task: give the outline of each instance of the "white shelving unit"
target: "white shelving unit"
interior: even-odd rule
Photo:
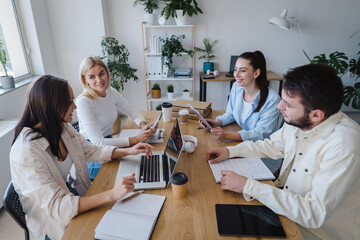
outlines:
[[[149,51],[151,50],[155,50],[150,48],[150,39],[154,36],[157,38],[171,37],[173,35],[179,36],[180,35],[185,35],[185,39],[183,39],[182,43],[185,49],[189,49],[194,50],[194,23],[191,25],[185,25],[181,26],[175,25],[148,25],[143,22],[142,25],[142,35],[145,79],[145,83],[147,106],[147,110],[154,110],[158,104],[165,102],[173,102],[178,99],[194,100],[194,56],[190,57],[185,53],[178,57],[173,57],[173,62],[174,68],[191,68],[192,77],[180,77],[182,76],[175,77],[172,75],[166,77],[158,76],[150,76],[149,69],[153,68],[149,63],[149,58],[161,58],[161,44],[158,45],[158,51]],[[151,91],[152,85],[155,83],[159,83],[161,90],[161,98],[152,98]],[[170,84],[174,85],[174,98],[167,98],[167,85]],[[190,91],[190,98],[184,98],[182,93],[185,88]],[[161,74],[163,64],[161,60]]]

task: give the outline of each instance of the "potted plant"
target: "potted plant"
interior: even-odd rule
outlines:
[[[136,82],[140,81],[135,74],[137,69],[131,67],[128,62],[128,58],[130,54],[126,46],[122,44],[120,45],[117,39],[108,36],[102,38],[101,44],[103,56],[99,58],[104,59],[111,75],[111,86],[118,90],[124,90],[124,85],[128,80],[132,79]]]
[[[0,39],[0,62],[4,71],[5,75],[6,76],[1,76],[0,79],[2,86],[3,89],[15,88],[15,84],[14,77],[8,75],[6,65],[7,61],[5,47],[3,42],[1,38]]]
[[[211,43],[209,38],[204,38],[203,41],[204,46],[203,50],[202,48],[195,47],[195,52],[199,52],[204,54],[198,57],[199,60],[203,59],[207,59],[206,60],[203,64],[203,72],[207,73],[207,70],[214,71],[214,62],[210,62],[217,57],[214,55],[213,54],[213,48],[218,42],[218,40],[215,40],[212,42]]]
[[[158,7],[160,0],[135,0],[133,5],[134,7],[139,4],[139,5],[143,5],[144,7],[145,12],[144,17],[144,21],[149,24],[152,25],[154,21],[154,17],[155,15],[153,14],[154,10],[158,9]]]
[[[171,73],[174,69],[173,67],[173,63],[172,59],[174,55],[176,56],[180,56],[185,53],[192,57],[192,56],[194,52],[191,50],[186,50],[182,45],[181,40],[185,38],[185,35],[183,35],[177,36],[173,35],[170,38],[168,37],[164,38],[166,39],[160,38],[160,41],[164,43],[161,48],[162,59],[169,70]]]
[[[162,109],[162,104],[158,104],[156,107],[156,110],[160,111],[159,110],[161,111]]]
[[[183,97],[186,98],[190,98],[190,93],[188,89],[184,89],[183,92]]]
[[[152,97],[155,98],[160,98],[161,96],[161,92],[160,85],[158,83],[154,83],[152,89]]]
[[[177,25],[186,25],[188,20],[188,17],[193,17],[191,16],[196,15],[199,13],[203,14],[202,10],[198,7],[198,4],[196,0],[164,0],[165,4],[165,6],[161,12],[161,15],[165,16],[166,20],[167,19],[171,16],[175,18]]]
[[[316,56],[312,59],[310,63],[322,63],[327,64],[333,67],[341,77],[348,71],[356,77],[356,81],[360,76],[360,50],[358,53],[358,59],[351,59],[347,63],[348,58],[345,53],[336,51],[330,54],[328,59],[325,54],[321,54]],[[354,86],[344,86],[344,98],[343,103],[347,106],[351,105],[352,108],[360,110],[360,82],[355,82]],[[359,45],[360,47],[360,42]]]
[[[171,84],[170,83],[167,87],[167,93],[169,99],[170,97],[170,99],[174,97],[174,86]]]

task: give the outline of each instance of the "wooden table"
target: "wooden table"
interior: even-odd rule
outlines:
[[[196,129],[200,125],[194,120],[189,120],[189,124],[181,126],[182,133],[185,134],[196,136],[198,140],[198,145],[193,154],[182,153],[179,163],[176,168],[176,172],[180,171],[185,173],[189,179],[187,186],[186,198],[179,200],[173,199],[171,186],[165,189],[159,190],[148,190],[144,192],[148,193],[162,195],[167,197],[152,235],[151,239],[210,239],[255,239],[253,238],[225,237],[218,235],[217,230],[215,207],[216,203],[229,204],[262,204],[258,201],[246,202],[241,194],[228,191],[224,191],[220,188],[220,184],[216,184],[213,175],[209,166],[205,159],[205,153],[211,148],[217,146],[223,147],[231,145],[236,145],[236,142],[225,143],[215,140],[210,133],[202,129]],[[94,239],[94,231],[97,225],[107,210],[111,208],[113,204],[107,204],[107,205],[88,211],[79,215],[72,220],[65,233],[63,239]],[[103,165],[88,192],[87,196],[102,192],[111,189],[114,184],[119,163],[118,160]],[[288,239],[303,239],[302,235],[295,223],[280,215],[280,219],[284,228]],[[171,123],[164,123],[160,120],[159,128],[165,128],[165,139],[167,140],[175,118],[173,117]],[[142,113],[148,122],[155,120],[160,111],[144,111]],[[125,128],[136,128],[135,124],[129,118],[125,124]],[[164,143],[154,144],[156,150],[164,150],[166,140]],[[210,116],[212,119],[225,111],[214,110]],[[231,125],[224,128],[227,130],[238,130],[237,126]],[[269,184],[273,184],[272,181],[265,181]]]
[[[206,88],[207,82],[229,82],[235,78],[233,76],[229,77],[226,77],[226,73],[228,72],[220,72],[220,74],[219,76],[214,78],[215,79],[207,79],[202,76],[206,74],[202,72],[199,74],[200,78],[200,101],[206,101]],[[275,80],[279,81],[279,95],[281,95],[282,83],[283,77],[271,71],[267,71],[267,75],[268,81],[275,81]]]

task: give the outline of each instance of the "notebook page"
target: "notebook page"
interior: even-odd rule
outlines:
[[[132,213],[157,217],[161,209],[166,197],[157,195],[143,193],[125,202],[121,202],[121,200],[116,201],[114,205],[111,210],[115,211],[122,212]]]
[[[214,164],[209,164],[214,176],[217,183],[221,183],[221,170],[227,170],[232,171],[240,175],[251,179],[260,180],[267,180],[276,179],[272,173],[261,160],[258,156],[254,158],[236,158],[228,159],[224,161]]]
[[[153,229],[155,222],[156,217],[146,216],[140,216],[135,214],[120,212],[109,210],[105,214],[98,225],[95,230],[95,239],[131,239],[135,240],[142,239],[149,239]]]

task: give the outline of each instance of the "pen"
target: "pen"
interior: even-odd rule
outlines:
[[[121,200],[122,204],[123,203],[139,195],[145,191],[143,190],[142,190],[135,192],[135,193],[128,197]]]

